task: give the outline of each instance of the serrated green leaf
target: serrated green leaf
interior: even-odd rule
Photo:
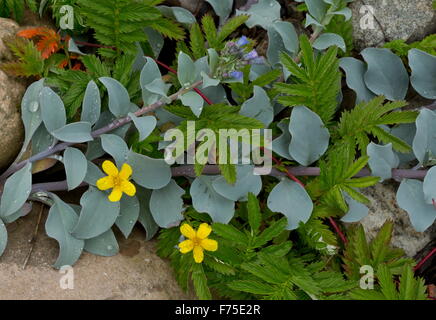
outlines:
[[[284,231],[287,225],[287,220],[284,218],[281,219],[276,221],[262,232],[255,240],[253,247],[257,248],[262,246],[266,244],[266,243],[279,235]]]
[[[246,235],[231,225],[227,225],[219,223],[214,223],[212,227],[213,231],[219,236],[227,240],[246,246],[248,243],[248,239]]]
[[[254,194],[250,192],[248,195],[247,209],[248,215],[248,219],[251,229],[256,233],[257,233],[260,227],[262,220],[262,215],[260,209],[259,202],[255,194]]]

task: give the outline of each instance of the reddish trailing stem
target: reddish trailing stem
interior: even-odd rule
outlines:
[[[344,234],[339,227],[335,221],[332,217],[329,217],[329,221],[332,226],[335,230],[341,239],[344,244],[347,244],[348,242],[348,241]]]
[[[427,255],[415,266],[414,270],[415,272],[419,270],[432,256],[436,254],[436,247]]]
[[[200,95],[203,99],[204,101],[210,105],[214,104],[213,103],[207,96],[205,96],[201,90],[197,88],[195,88],[194,91]],[[170,72],[174,74],[178,74],[176,73],[178,72],[169,66],[163,63],[158,60],[154,59],[157,64],[158,64],[169,71]]]

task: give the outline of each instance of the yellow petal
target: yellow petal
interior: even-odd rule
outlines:
[[[97,181],[96,184],[97,188],[101,190],[107,190],[114,187],[114,183],[113,178],[112,176],[108,176],[103,178],[102,178]]]
[[[110,176],[118,176],[119,172],[116,166],[110,161],[107,160],[103,162],[102,167],[103,171]]]
[[[200,263],[203,262],[204,258],[204,254],[203,249],[201,246],[195,246],[193,250],[193,253],[194,259],[196,263]]]
[[[216,251],[218,249],[218,245],[217,241],[210,239],[203,239],[200,244],[202,248],[208,251]]]
[[[120,200],[122,196],[122,191],[120,187],[115,187],[112,191],[108,198],[111,202],[116,202],[120,201]]]
[[[191,240],[186,240],[179,243],[180,252],[183,254],[187,253],[193,250],[194,248],[194,242]]]
[[[195,238],[196,234],[195,230],[189,225],[190,224],[185,223],[180,227],[180,233],[181,231],[182,235],[189,239],[191,239]]]
[[[202,223],[199,227],[197,233],[197,237],[201,239],[206,239],[210,234],[212,230],[212,228],[206,223]]]
[[[128,195],[129,196],[134,196],[136,193],[136,188],[134,184],[126,180],[123,180],[121,183],[121,187],[122,191]]]
[[[123,179],[128,180],[132,174],[132,169],[130,165],[126,163],[124,163],[119,174],[120,178]]]

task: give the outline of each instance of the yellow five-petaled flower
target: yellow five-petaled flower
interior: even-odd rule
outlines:
[[[195,231],[189,224],[185,223],[180,228],[181,233],[188,239],[179,243],[180,252],[183,254],[193,251],[194,259],[196,263],[201,263],[204,259],[204,250],[211,251],[215,251],[218,249],[218,245],[217,241],[206,238],[211,234],[212,228],[206,223],[204,223],[199,226],[198,231]]]
[[[111,161],[103,161],[102,169],[108,176],[105,177],[98,180],[96,184],[98,189],[103,190],[113,189],[108,198],[112,202],[116,202],[120,201],[123,193],[127,194],[129,196],[134,196],[136,193],[136,188],[134,184],[129,181],[129,179],[132,174],[132,169],[130,165],[124,162],[120,172],[117,168]]]

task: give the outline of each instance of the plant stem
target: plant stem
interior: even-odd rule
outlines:
[[[213,103],[200,89],[196,88],[192,89],[202,97],[204,101],[210,105],[214,104]],[[154,59],[155,62],[170,72],[174,74],[177,74],[177,71],[172,68],[164,63],[158,60]],[[150,57],[151,58],[153,59],[154,58]]]
[[[27,255],[23,264],[22,269],[25,270],[34,249],[35,244],[37,237],[42,217],[42,214],[44,210],[44,204],[41,204],[41,205],[38,217],[33,235],[29,242],[31,246],[29,251]]]
[[[32,193],[39,192],[47,192],[66,191],[68,187],[67,185],[67,181],[60,181],[58,182],[54,182],[35,184],[32,187]],[[320,172],[320,169],[316,167],[286,167],[287,171],[294,176],[319,176]],[[428,171],[429,170],[422,170],[418,171],[414,170],[398,169],[393,169],[393,174],[397,177],[412,179],[423,179]],[[195,178],[196,174],[193,165],[185,165],[176,167],[171,168],[173,177],[186,177]],[[220,174],[220,168],[216,165],[206,165],[202,173],[205,175],[216,175]],[[274,168],[273,168],[269,176],[278,177],[282,177],[287,176],[287,173]],[[364,169],[355,176],[358,177],[363,177],[372,175],[368,169]],[[80,187],[86,186],[88,183],[81,183]]]
[[[415,272],[419,270],[432,256],[436,254],[436,247],[426,256],[415,266],[414,270]]]
[[[395,169],[393,168],[392,173],[393,178],[404,179],[424,179],[428,171],[428,170]],[[316,167],[286,167],[287,171],[294,176],[320,176],[320,168]],[[192,165],[186,165],[172,168],[173,176],[179,176],[196,177],[194,169]],[[219,167],[215,165],[206,165],[203,171],[203,174],[210,175],[214,175],[220,173]],[[286,173],[279,170],[274,167],[269,175],[278,177],[287,175]],[[358,173],[355,177],[362,177],[371,176],[370,170],[365,168]]]
[[[347,244],[348,242],[348,241],[344,234],[339,227],[335,221],[332,217],[330,217],[328,218],[330,223],[335,230],[336,232],[339,236],[344,244]]]
[[[69,147],[76,143],[72,143],[64,142],[52,147],[50,147],[46,150],[18,163],[14,164],[5,171],[0,177],[0,184],[5,180],[11,175],[22,168],[28,163],[31,162],[32,163],[46,158],[54,154],[64,150]],[[161,107],[173,101],[177,100],[180,96],[189,91],[197,87],[202,84],[202,81],[198,81],[188,88],[184,88],[175,93],[169,97],[167,101],[163,100],[163,99],[155,103],[142,108],[133,114],[139,117],[147,113],[152,112]],[[113,120],[113,122],[102,128],[96,130],[91,133],[92,137],[96,138],[104,134],[114,130],[127,124],[133,120],[128,116],[125,117],[120,119]]]

